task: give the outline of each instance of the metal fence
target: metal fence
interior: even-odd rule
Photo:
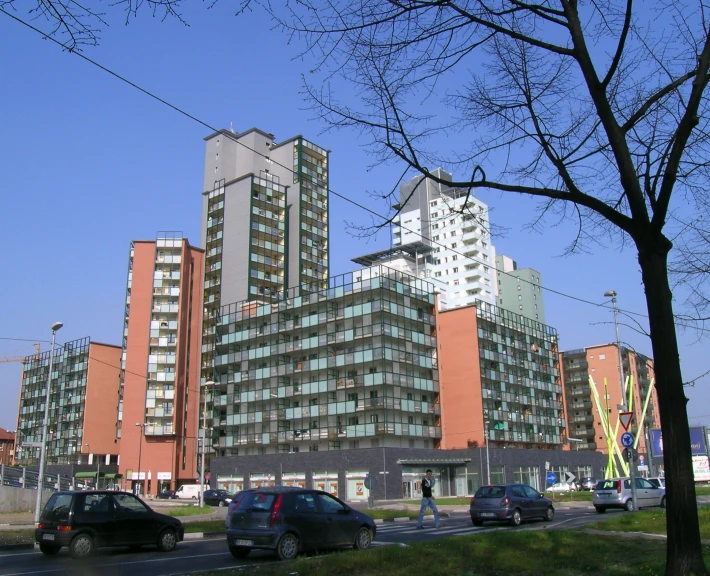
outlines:
[[[39,475],[38,471],[22,467],[16,467],[4,465],[0,465],[0,485],[37,490],[39,483]],[[57,474],[50,474],[46,473],[43,479],[42,486],[44,490],[67,490],[72,488],[75,484],[74,479],[63,477]]]

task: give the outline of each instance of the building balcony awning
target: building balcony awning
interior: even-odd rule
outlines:
[[[119,479],[123,478],[123,475],[119,473],[109,473],[104,475],[104,477],[108,479]]]
[[[473,460],[470,458],[413,458],[411,459],[398,459],[396,464],[405,465],[465,465]]]
[[[97,474],[97,472],[93,471],[95,472],[78,472],[74,474],[75,479],[76,478],[95,478]]]

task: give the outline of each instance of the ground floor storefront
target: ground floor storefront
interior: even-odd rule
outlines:
[[[578,478],[585,476],[600,476],[604,459],[601,453],[580,451],[561,451],[473,448],[466,450],[438,450],[391,448],[364,449],[213,458],[210,464],[211,486],[234,492],[249,488],[278,485],[307,487],[326,491],[346,501],[365,501],[371,496],[376,499],[421,499],[421,481],[427,469],[431,469],[435,480],[433,494],[438,497],[472,496],[481,484],[518,482],[528,484],[541,491],[545,489],[551,472],[561,480],[567,471]]]

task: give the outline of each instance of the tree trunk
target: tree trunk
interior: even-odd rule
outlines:
[[[667,514],[667,557],[665,575],[670,576],[703,575],[707,574],[702,552],[692,462],[689,427],[686,409],[687,398],[684,393],[672,303],[672,293],[668,281],[667,256],[673,244],[661,234],[655,237],[647,236],[641,240],[636,239],[649,316],[654,364],[655,377],[664,447],[664,463],[666,474]]]

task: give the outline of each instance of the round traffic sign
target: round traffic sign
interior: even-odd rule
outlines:
[[[624,447],[629,448],[633,445],[634,441],[634,436],[633,434],[629,432],[625,432],[621,437],[621,442]]]
[[[546,479],[549,484],[553,484],[557,482],[557,475],[553,472],[548,472],[546,478]]]

